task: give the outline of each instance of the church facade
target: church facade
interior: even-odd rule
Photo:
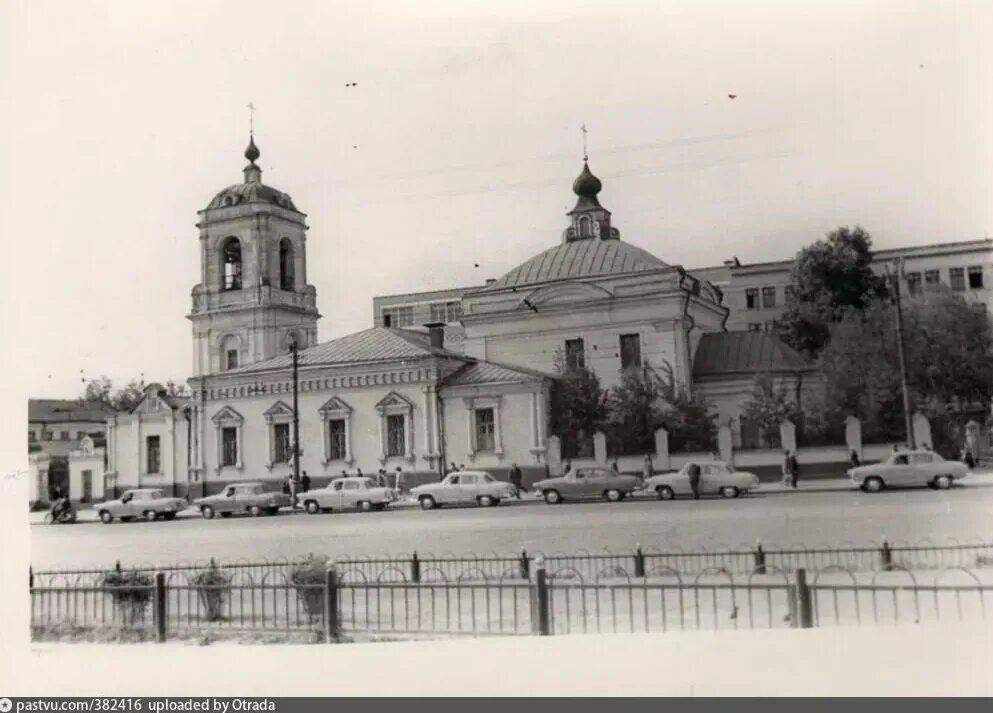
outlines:
[[[449,463],[486,469],[503,478],[514,462],[530,477],[544,474],[549,464],[549,409],[556,368],[562,361],[594,367],[607,389],[617,383],[624,367],[669,364],[680,386],[694,388],[694,359],[702,340],[721,336],[728,316],[719,288],[624,241],[598,198],[602,185],[585,163],[572,188],[578,200],[555,244],[496,280],[462,295],[457,304],[458,340],[446,339],[446,320],[432,310],[430,322],[415,325],[403,319],[323,342],[319,341],[316,290],[307,284],[306,217],[287,194],[264,184],[254,137],[245,153],[244,181],[220,191],[199,214],[201,272],[192,294],[193,375],[188,381],[193,398],[186,404],[163,403],[154,393],[131,414],[118,417],[109,440],[111,470],[117,489],[158,482],[181,494],[214,493],[232,481],[264,481],[275,489],[293,473],[294,415],[299,419],[300,470],[316,485],[346,472],[401,474],[404,487],[438,478]],[[146,471],[152,437],[158,460],[172,464],[162,477]],[[292,343],[299,348],[295,407]],[[141,430],[161,420],[163,433]]]

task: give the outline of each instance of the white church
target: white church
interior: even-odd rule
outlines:
[[[181,495],[213,493],[232,481],[262,480],[277,488],[292,472],[293,377],[289,346],[295,341],[299,349],[300,466],[317,486],[343,472],[403,471],[405,485],[437,479],[449,462],[489,470],[502,479],[514,462],[532,479],[559,465],[549,449],[549,405],[556,351],[595,369],[606,389],[617,383],[623,367],[668,362],[683,388],[701,390],[725,420],[734,416],[759,370],[787,377],[807,368],[772,335],[725,332],[728,312],[719,289],[623,240],[600,201],[601,183],[585,163],[572,188],[578,200],[557,243],[478,290],[463,295],[461,307],[462,349],[445,348],[444,324],[418,325],[421,329],[375,327],[320,343],[316,289],[307,283],[306,217],[287,194],[264,184],[254,137],[245,153],[244,181],[221,190],[199,213],[201,280],[192,289],[193,375],[188,381],[193,399],[175,400],[154,383],[132,413],[113,416],[108,423],[107,487],[163,487]]]

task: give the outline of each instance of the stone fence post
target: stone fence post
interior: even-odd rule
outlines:
[[[854,416],[848,416],[845,420],[845,433],[846,445],[850,451],[854,450],[858,455],[861,461],[863,456],[862,447],[862,433],[860,420]]]
[[[596,464],[601,467],[606,467],[607,463],[606,435],[602,432],[599,431],[594,434],[593,440],[594,444],[594,456]]]
[[[656,430],[654,435],[655,441],[655,468],[663,472],[670,469],[670,459],[668,437],[668,433],[665,428],[661,427]]]
[[[912,428],[914,441],[913,445],[917,448],[922,448],[926,443],[929,447],[933,447],[932,435],[929,421],[925,415],[919,411],[914,413],[912,420]]]

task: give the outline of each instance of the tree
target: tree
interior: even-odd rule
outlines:
[[[609,414],[609,394],[601,387],[599,379],[595,372],[584,365],[568,364],[559,350],[555,356],[555,368],[559,377],[552,391],[551,416],[551,432],[561,439],[563,455],[567,457],[587,457],[592,455],[592,438],[594,433],[604,430]]]
[[[802,250],[796,256],[791,276],[791,289],[787,295],[785,311],[780,323],[780,332],[783,340],[799,351],[813,356],[819,353],[829,340],[831,325],[840,322],[851,311],[862,311],[887,293],[885,281],[872,271],[871,237],[863,228],[857,226],[853,229],[841,227]]]
[[[952,435],[970,413],[987,413],[993,386],[993,326],[985,313],[968,304],[961,296],[945,287],[935,287],[903,301],[907,375],[913,410],[920,410],[931,418],[935,449],[944,443],[945,453],[950,452]],[[904,439],[905,431],[893,307],[887,299],[873,303],[861,313],[851,312],[832,328],[830,342],[818,359],[825,381],[825,409],[841,417],[852,413],[862,419],[865,440]]]
[[[748,427],[755,429],[761,444],[770,447],[779,447],[780,443],[779,427],[783,421],[788,420],[796,424],[801,420],[801,411],[794,394],[783,384],[776,385],[768,374],[761,374],[757,376],[755,388],[750,400],[741,405],[741,417]]]
[[[139,403],[144,396],[144,391],[147,385],[143,378],[130,380],[124,387],[115,390],[112,381],[106,376],[88,381],[80,400],[84,401],[101,403],[115,410],[129,412]],[[189,396],[186,383],[170,379],[166,383],[165,391],[168,396],[184,398]]]

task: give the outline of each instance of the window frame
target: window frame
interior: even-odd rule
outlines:
[[[565,339],[564,354],[567,369],[583,369],[586,367],[585,348],[585,339],[580,337],[569,339]]]
[[[622,370],[633,368],[641,368],[643,364],[640,333],[619,334],[619,351]],[[630,360],[631,354],[631,350],[630,345],[633,341],[634,347],[635,357],[633,361]],[[627,351],[625,348],[626,339],[629,345]],[[631,362],[626,364],[625,361]]]
[[[291,407],[281,400],[276,402],[263,413],[267,427],[268,437],[268,459],[267,468],[271,470],[275,465],[291,465],[294,452],[293,433],[289,430],[289,426],[293,421],[293,411]],[[289,451],[286,455],[286,459],[279,459],[281,454],[277,452],[277,426],[287,426],[287,435]]]
[[[385,414],[386,426],[386,457],[391,458],[402,457],[406,455],[407,449],[406,436],[407,426],[406,422],[407,418],[406,414],[399,413],[399,414]]]
[[[351,438],[351,421],[353,410],[344,400],[337,396],[333,396],[318,409],[322,421],[323,445],[323,456],[322,465],[326,466],[332,463],[350,465],[354,462]],[[344,421],[344,453],[342,458],[335,458],[331,446],[331,421]]]
[[[966,273],[964,267],[956,267],[954,268],[949,268],[949,285],[952,290],[956,292],[961,292],[966,291]]]
[[[474,408],[473,421],[475,429],[475,435],[476,451],[479,453],[493,453],[496,449],[496,420],[495,411],[493,407]]]
[[[910,295],[917,295],[921,294],[923,283],[923,274],[919,271],[905,273],[908,293]]]
[[[777,290],[775,286],[765,286],[761,288],[761,309],[775,309],[777,306]]]
[[[745,294],[745,304],[746,310],[756,310],[760,309],[760,292],[759,288],[746,288],[744,292]]]
[[[230,406],[225,406],[210,419],[215,424],[216,457],[216,469],[218,473],[227,468],[233,468],[237,470],[243,470],[243,429],[244,419],[237,411]],[[234,448],[235,464],[225,463],[225,447],[224,433],[225,429],[234,429]]]
[[[145,475],[163,475],[162,464],[161,436],[158,434],[145,435],[144,472]],[[155,462],[153,465],[152,458],[153,452],[155,455]],[[152,445],[154,442],[154,450]]]
[[[984,273],[982,265],[973,265],[966,268],[966,285],[968,290],[974,290],[985,289],[984,284]],[[973,277],[978,275],[978,284],[973,284]]]
[[[221,267],[221,292],[233,291],[242,289],[244,265],[244,252],[242,248],[241,241],[237,236],[227,236],[221,242],[220,247]],[[230,249],[232,245],[237,245],[237,260],[232,259],[234,254]],[[227,269],[230,264],[231,270]]]
[[[412,462],[416,459],[414,451],[414,404],[402,394],[394,391],[386,395],[376,406],[379,413],[380,461],[384,465],[391,459],[402,459]],[[393,455],[390,440],[388,416],[396,416],[403,415],[404,435],[403,454]]]

